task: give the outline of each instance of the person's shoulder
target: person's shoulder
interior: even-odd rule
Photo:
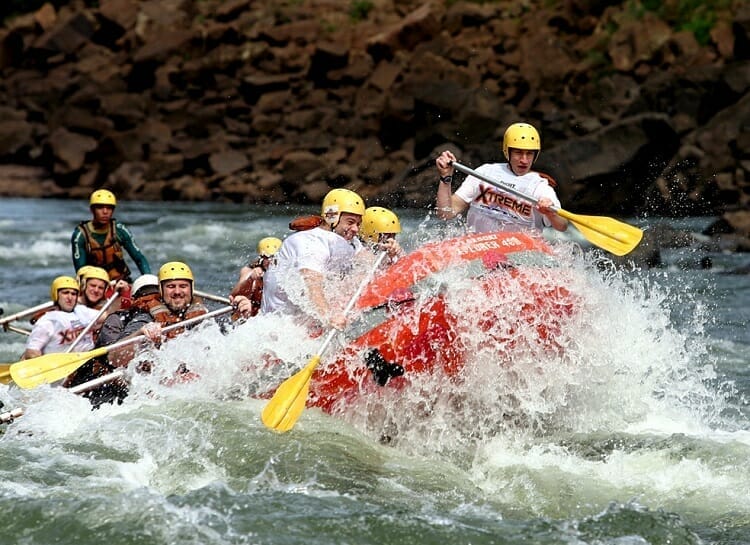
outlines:
[[[99,310],[94,309],[82,304],[78,304],[74,309],[74,313],[79,316],[83,318],[96,318],[99,314]]]
[[[308,243],[312,241],[317,241],[328,240],[333,236],[337,236],[336,234],[329,230],[320,227],[316,227],[311,229],[293,233],[287,237],[282,245],[286,244],[291,245],[296,245]]]
[[[544,172],[538,171],[532,171],[532,173],[537,175],[547,182],[550,187],[555,188],[557,187],[557,183],[555,179],[550,175]]]
[[[84,220],[77,223],[72,232],[74,237],[77,236],[81,236],[84,234],[84,230],[87,228],[88,222],[89,221]]]
[[[509,170],[508,163],[499,163],[495,162],[493,163],[485,163],[477,167],[476,171],[484,174],[501,172]]]
[[[54,309],[47,312],[39,318],[33,327],[49,325],[57,323],[68,318],[72,314],[59,309]]]

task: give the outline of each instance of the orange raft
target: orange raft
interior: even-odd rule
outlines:
[[[460,380],[461,372],[473,352],[478,338],[484,348],[491,347],[494,356],[510,362],[518,350],[534,350],[559,354],[562,349],[556,339],[575,310],[575,298],[566,286],[565,276],[550,247],[543,239],[525,233],[500,233],[473,234],[424,245],[379,274],[366,288],[356,305],[362,312],[360,328],[366,329],[342,350],[328,358],[313,374],[307,407],[319,407],[330,414],[342,410],[358,396],[367,395],[381,387],[404,389],[417,374],[440,373],[452,380]],[[534,346],[528,347],[530,337]]]

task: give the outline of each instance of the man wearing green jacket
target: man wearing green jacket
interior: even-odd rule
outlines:
[[[136,244],[130,231],[121,223],[114,219],[113,215],[116,204],[115,195],[110,191],[100,188],[92,193],[90,199],[90,209],[92,213],[92,220],[81,222],[74,231],[71,238],[73,263],[76,271],[85,265],[100,267],[106,270],[111,280],[123,279],[129,283],[132,283],[131,272],[125,260],[123,250],[127,251],[142,274],[151,274],[151,268],[146,258]]]

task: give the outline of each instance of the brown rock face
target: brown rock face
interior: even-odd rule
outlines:
[[[57,10],[49,3],[33,13],[7,18],[0,32],[0,167],[0,195],[81,197],[94,187],[115,187],[123,199],[230,200],[244,202],[317,202],[328,189],[345,185],[361,192],[369,202],[393,206],[433,206],[436,182],[434,154],[450,145],[468,166],[501,159],[499,144],[506,125],[523,119],[540,128],[544,148],[537,166],[555,177],[564,206],[577,212],[607,215],[679,215],[727,213],[719,229],[745,232],[750,188],[750,5],[739,0],[722,12],[711,13],[713,23],[702,36],[681,29],[682,22],[666,10],[636,14],[625,1],[512,2],[376,1],[343,3],[330,0],[101,0],[95,8],[76,0]]]

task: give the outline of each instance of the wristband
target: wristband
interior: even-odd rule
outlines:
[[[453,176],[452,175],[449,175],[445,176],[440,176],[439,180],[440,180],[441,183],[450,184],[452,184],[453,178]]]

